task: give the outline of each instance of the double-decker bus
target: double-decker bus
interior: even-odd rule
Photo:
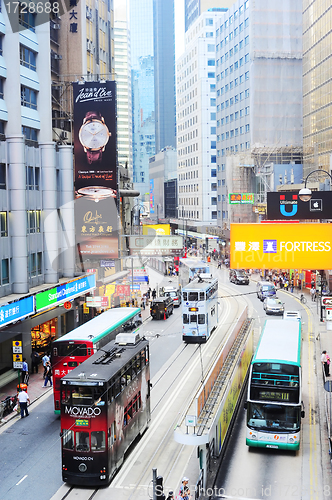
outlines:
[[[249,447],[259,447],[292,450],[298,450],[300,445],[301,417],[305,417],[301,400],[301,326],[300,321],[284,320],[266,320],[257,349],[252,360],[249,374],[247,407],[247,420],[246,443]]]
[[[70,371],[79,365],[95,352],[115,337],[119,332],[126,331],[131,331],[138,327],[142,322],[140,308],[117,308],[108,310],[77,328],[66,334],[53,342],[52,347],[51,360],[53,375],[54,409],[56,414],[60,414],[60,379]]]
[[[211,277],[210,268],[208,264],[202,261],[192,259],[182,258],[180,260],[179,275],[180,273],[180,280],[182,287],[185,286],[200,275],[206,276],[207,277]]]
[[[150,387],[149,346],[148,342],[136,332],[118,334],[115,341],[110,342],[67,375],[61,379],[61,423],[62,477],[65,482],[75,485],[100,486],[108,484],[123,462],[127,450],[147,428],[150,420]]]
[[[188,343],[202,343],[206,341],[217,326],[218,322],[218,280],[215,278],[199,278],[192,281],[182,289],[182,301],[183,325],[182,332],[183,340]]]

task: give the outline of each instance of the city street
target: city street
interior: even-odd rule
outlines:
[[[219,327],[207,344],[200,347],[194,344],[185,346],[181,338],[181,307],[176,309],[167,321],[147,319],[141,329],[150,342],[151,374],[152,386],[151,401],[152,418],[149,428],[127,458],[123,466],[108,488],[99,490],[93,497],[98,500],[109,498],[125,500],[151,497],[151,486],[152,470],[154,466],[164,478],[165,489],[178,489],[183,475],[190,477],[192,492],[199,472],[196,450],[176,443],[173,438],[173,431],[181,413],[187,405],[202,377],[200,357],[201,350],[204,371],[208,370],[217,347],[237,316],[239,306],[249,305],[249,314],[256,318],[255,334],[256,340],[266,317],[262,304],[256,297],[254,281],[247,286],[229,284],[227,270],[212,270],[219,279],[220,300]],[[303,351],[304,401],[307,413],[304,422],[301,448],[295,457],[283,452],[261,450],[249,452],[245,444],[245,412],[241,407],[216,484],[230,498],[318,498],[322,496],[310,496],[310,490],[315,495],[323,491],[324,480],[322,476],[318,402],[319,395],[314,358],[314,346],[308,342],[308,331],[315,327],[315,303],[304,306],[289,293],[277,292],[287,309],[300,310],[302,315],[304,347]],[[24,496],[25,500],[61,499],[68,493],[67,498],[88,499],[94,493],[95,489],[79,488],[71,489],[61,481],[60,420],[54,415],[52,393],[48,392],[30,408],[30,418],[22,420],[16,417],[0,429],[1,454],[0,465],[2,472],[0,499],[5,500],[13,495]],[[151,288],[169,282],[169,278],[164,278],[154,271],[149,270]],[[308,417],[311,406],[317,417],[314,421]]]

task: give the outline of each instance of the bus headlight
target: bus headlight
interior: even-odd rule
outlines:
[[[197,330],[193,330],[192,333],[192,335],[196,335],[197,332],[195,331]]]
[[[296,443],[298,440],[298,436],[296,435],[292,435],[294,436],[288,436],[288,443]]]
[[[85,463],[81,463],[78,467],[79,471],[82,472],[86,472],[87,468],[86,464]]]
[[[249,438],[253,440],[257,440],[258,437],[256,433],[254,432],[249,432]]]

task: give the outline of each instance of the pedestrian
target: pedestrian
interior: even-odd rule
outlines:
[[[168,495],[166,499],[167,500],[174,500],[174,495],[173,491],[169,491]]]
[[[50,361],[50,358],[46,352],[42,359],[43,366],[44,368],[43,379],[45,379],[46,371],[46,363]]]
[[[314,287],[313,286],[310,290],[311,300],[314,301],[315,301],[316,297],[316,291]]]
[[[33,374],[35,370],[37,374],[38,372],[38,367],[40,359],[40,357],[38,353],[34,350],[31,354],[31,363],[32,369],[31,373]]]
[[[291,283],[291,293],[295,292],[294,291],[294,281],[292,278]]]
[[[23,383],[27,385],[28,386],[29,379],[28,364],[26,360],[26,358],[23,358],[22,368],[21,373],[21,383]]]
[[[52,383],[51,376],[52,378],[52,370],[50,362],[48,361],[46,364],[46,368],[45,381],[43,387],[46,387],[48,381],[50,382],[50,386],[54,385]]]
[[[146,296],[147,295],[143,294],[141,303],[143,310],[145,310],[146,302]]]
[[[222,261],[218,260],[218,264],[217,269],[221,269],[221,262]]]
[[[146,293],[147,298],[149,301],[151,294],[151,288],[149,287]]]
[[[157,294],[155,289],[153,289],[152,294],[152,299],[155,299]]]
[[[325,375],[326,377],[330,376],[330,358],[326,350],[323,350],[322,353],[321,357],[321,361],[323,366]]]
[[[26,389],[21,391],[20,391],[18,395],[18,399],[20,407],[21,414],[21,418],[24,418],[24,414],[25,412],[25,416],[29,416],[28,408],[27,407],[29,402],[30,405],[30,400]]]
[[[183,477],[182,482],[182,484],[180,488],[180,492],[179,493],[183,500],[189,500],[190,494],[190,492],[188,484],[189,480],[187,477]]]

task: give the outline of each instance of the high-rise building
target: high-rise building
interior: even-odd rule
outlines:
[[[136,187],[143,197],[147,198],[149,191],[149,158],[164,147],[174,145],[175,139],[175,98],[174,75],[175,71],[174,58],[174,0],[130,0],[130,21],[131,51],[132,83],[133,127],[133,179]]]
[[[259,202],[267,202],[263,199],[269,183],[264,178],[265,173],[270,175],[274,164],[302,163],[302,0],[283,0],[282,9],[272,0],[256,0],[255,5],[247,0],[237,0],[229,10],[217,31],[216,62],[217,98],[217,136],[218,226],[223,228],[228,227],[230,222],[249,222],[253,216],[253,210],[248,210],[248,206],[228,205],[228,197],[229,193],[254,192],[259,194]]]
[[[228,7],[232,6],[233,0],[185,0],[185,31],[187,31],[196,19],[204,12],[208,10],[214,11],[226,11]]]
[[[178,196],[179,217],[184,217],[193,221],[208,224],[217,221],[217,176],[216,151],[216,32],[225,14],[207,11],[201,14],[186,33],[185,53],[177,60],[177,106]]]
[[[321,168],[330,172],[332,168],[331,156],[332,152],[332,139],[331,134],[332,110],[331,87],[332,57],[330,40],[331,34],[332,13],[330,4],[325,4],[319,0],[310,1],[306,0],[303,3],[303,137],[304,159],[304,176],[308,175],[311,170]]]

